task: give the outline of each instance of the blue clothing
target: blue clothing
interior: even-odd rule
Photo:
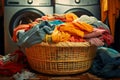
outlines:
[[[42,42],[44,39],[46,34],[51,34],[53,31],[55,26],[53,26],[49,23],[46,21],[41,22],[40,24],[38,24],[28,31],[24,32],[19,32],[18,37],[19,41],[18,39],[17,45],[21,47],[29,47],[33,45],[34,44]]]
[[[55,20],[53,21],[49,21],[50,24],[54,26],[59,25],[65,23],[59,20]]]
[[[91,24],[92,25],[97,28],[99,28],[99,27],[104,29],[110,32],[110,30],[109,26],[108,26],[101,21],[97,21]]]
[[[99,49],[98,47],[97,53],[95,54],[97,54],[89,71],[91,73],[98,76],[99,77],[107,78],[120,77],[120,53],[116,51],[115,50],[110,48],[100,47]]]

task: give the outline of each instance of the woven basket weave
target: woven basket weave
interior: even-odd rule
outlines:
[[[43,73],[59,75],[74,74],[83,72],[88,70],[91,66],[93,59],[95,56],[96,50],[96,46],[91,45],[77,46],[70,46],[70,45],[65,46],[53,45],[49,45],[37,44],[29,48],[26,48],[26,55],[29,63],[32,69],[38,72]]]

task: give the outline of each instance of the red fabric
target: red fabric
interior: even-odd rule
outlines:
[[[14,27],[13,36],[12,38],[14,42],[17,42],[17,35],[19,31],[19,30],[23,30],[26,31],[30,29],[31,28],[30,25],[26,24],[22,24],[20,25],[15,28]]]
[[[20,63],[26,62],[26,58],[23,52],[19,50],[16,50],[16,51],[10,54],[10,56],[13,56],[17,55],[16,62],[20,62],[18,63],[22,62]]]
[[[94,45],[99,46],[103,46],[104,44],[104,42],[98,38],[92,38],[88,39],[88,41],[89,42]]]
[[[16,72],[20,72],[21,70],[22,68],[23,70],[24,65],[22,64],[17,63],[13,62],[9,62],[4,65],[0,65],[0,74],[10,76],[16,73]]]
[[[90,33],[85,34],[84,37],[85,38],[93,38],[101,36],[106,30],[104,29],[94,28],[94,31]]]
[[[0,62],[1,62],[0,67],[0,74],[10,76],[16,73],[21,71],[25,66],[26,68],[26,62],[25,64],[26,60],[25,56],[22,51],[18,50],[14,51],[16,52],[10,54],[10,58],[11,57],[15,56],[15,58],[16,59],[5,62],[2,62],[2,59]],[[17,58],[16,56],[17,54]]]
[[[109,46],[114,42],[114,40],[112,36],[111,34],[110,36],[110,34],[106,32],[107,33],[105,33],[99,38],[102,40]]]
[[[4,64],[2,60],[0,60],[0,65],[3,65]]]

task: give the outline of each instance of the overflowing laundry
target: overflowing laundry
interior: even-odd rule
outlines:
[[[21,24],[15,27],[13,33],[13,41],[16,42],[17,45],[21,47],[29,47],[35,44],[43,42],[53,43],[66,42],[89,42],[97,46],[111,45],[114,41],[113,37],[112,37],[110,32],[111,32],[108,26],[94,17],[92,16],[83,15],[80,17],[79,17],[73,13],[68,13],[64,14],[58,14],[42,16],[41,18],[37,18],[34,22],[27,24]]]
[[[53,30],[52,28],[54,27],[50,25],[47,21],[43,21],[42,23],[35,25],[36,26],[31,29],[31,30],[24,32],[23,31],[19,32],[17,36],[19,37],[19,39],[17,43],[19,46],[23,47],[27,47],[33,45],[33,44],[42,42],[46,34],[51,34]]]
[[[36,19],[35,21],[28,24],[21,24],[15,27],[13,31],[13,35],[12,38],[15,43],[20,47],[27,48],[25,47],[29,47],[35,44],[43,44],[45,45],[51,43],[55,43],[57,47],[58,46],[63,46],[67,45],[72,46],[75,44],[71,44],[75,42],[79,45],[74,45],[76,46],[80,45],[84,46],[92,44],[98,47],[97,51],[96,55],[97,54],[89,71],[91,73],[100,77],[108,78],[115,77],[120,77],[120,74],[116,74],[119,73],[120,73],[120,67],[119,69],[120,59],[120,53],[114,50],[103,46],[107,46],[111,45],[114,41],[113,36],[112,38],[111,32],[108,26],[101,21],[94,17],[93,16],[83,15],[79,17],[73,13],[65,13],[67,14],[62,14],[46,15]],[[15,58],[10,55],[5,56],[5,58],[6,59],[2,58],[0,64],[0,69],[3,71],[0,71],[1,74],[9,75],[14,74],[14,78],[17,80],[18,79],[24,79],[22,78],[28,79],[31,77],[35,77],[34,74],[35,73],[26,72],[28,71],[21,72],[23,68],[25,68],[26,65],[22,64],[23,63],[19,64],[15,62],[10,62],[12,61],[10,60]],[[66,44],[63,44],[63,42],[66,42]],[[19,53],[19,51],[18,51],[14,53]],[[25,77],[24,74],[27,74]],[[8,62],[7,63],[7,64],[4,63]]]

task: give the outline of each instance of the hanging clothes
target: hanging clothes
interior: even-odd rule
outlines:
[[[100,0],[101,10],[101,21],[104,22],[105,22],[108,17],[108,24],[111,30],[111,33],[114,38],[115,28],[115,23],[117,18],[119,17],[120,13],[119,14],[120,10],[120,0]]]

